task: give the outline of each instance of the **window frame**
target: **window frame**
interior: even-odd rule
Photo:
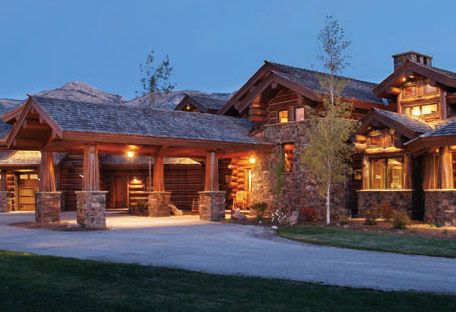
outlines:
[[[379,156],[369,157],[368,161],[369,163],[369,184],[368,182],[369,189],[376,190],[399,190],[404,189],[404,159],[403,155],[391,155],[389,156]],[[392,181],[392,174],[390,178],[389,170],[390,170],[389,164],[389,160],[399,160],[401,164],[401,173],[400,188],[395,188],[387,187],[388,181]],[[373,163],[375,161],[382,161],[384,166],[382,172],[381,183],[381,187],[373,187],[374,176]]]
[[[289,122],[290,121],[289,118],[289,113],[288,109],[283,109],[285,110],[279,110],[277,113],[277,120],[279,124],[285,124]],[[287,114],[286,115],[286,121],[282,121],[281,113]]]
[[[284,163],[284,170],[286,173],[293,172],[295,151],[295,146],[294,142],[286,142],[281,145],[282,153],[282,159]],[[291,159],[289,156],[287,152],[286,151],[286,146],[292,146],[292,148]]]

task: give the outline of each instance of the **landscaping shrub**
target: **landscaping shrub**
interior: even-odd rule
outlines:
[[[383,219],[388,220],[388,221],[392,219],[393,215],[393,211],[394,211],[392,207],[388,204],[384,204],[379,208],[378,215],[382,217]]]
[[[317,221],[317,210],[314,208],[308,207],[304,207],[306,208],[301,208],[299,212],[299,221],[302,222],[309,222],[316,223]]]
[[[365,214],[365,220],[364,224],[367,225],[376,225],[377,223],[378,213],[377,209],[373,208],[371,208],[367,210]]]
[[[395,229],[406,229],[410,223],[411,221],[408,215],[405,211],[398,211],[394,210],[392,214],[392,224]]]
[[[263,218],[264,213],[267,209],[268,206],[266,202],[258,202],[251,205],[251,209],[252,209],[255,211],[257,219],[260,220]]]

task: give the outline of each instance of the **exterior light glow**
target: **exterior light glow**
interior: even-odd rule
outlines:
[[[405,82],[406,80],[405,76],[404,78],[403,76],[402,81]]]
[[[135,154],[134,153],[133,151],[128,151],[127,154],[128,159],[129,158],[133,158]]]
[[[411,114],[416,117],[422,116],[421,115],[421,111],[420,107],[413,107],[411,110]]]
[[[254,157],[253,155],[249,157],[249,161],[251,164],[255,164],[256,162],[256,160],[255,155]]]

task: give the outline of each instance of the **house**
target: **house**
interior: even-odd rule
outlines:
[[[170,203],[186,211],[198,210],[202,219],[219,221],[232,206],[248,209],[251,203],[266,201],[271,211],[279,208],[287,213],[300,208],[314,208],[320,220],[324,218],[325,204],[315,180],[307,171],[300,156],[306,144],[305,137],[309,108],[321,109],[323,92],[319,82],[325,73],[266,61],[235,93],[221,96],[189,93],[169,96],[170,102],[142,105],[147,102],[144,97],[128,102],[122,99],[98,104],[93,101],[37,95],[31,96],[20,106],[3,114],[2,135],[3,155],[0,159],[1,178],[0,193],[0,210],[17,209],[35,209],[37,222],[58,220],[60,210],[77,210],[78,223],[87,227],[105,227],[105,208],[132,207],[146,201],[149,216],[170,216]],[[456,223],[455,215],[456,195],[454,188],[452,154],[456,149],[456,74],[432,66],[432,57],[415,52],[394,55],[394,72],[379,84],[343,77],[347,84],[341,98],[353,104],[352,118],[360,122],[354,138],[353,175],[335,188],[333,196],[333,220],[348,213],[363,216],[372,208],[390,207],[407,211],[412,217],[440,225]]]

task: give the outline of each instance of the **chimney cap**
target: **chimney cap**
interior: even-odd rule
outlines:
[[[404,52],[392,55],[393,59],[394,58],[401,56],[413,54],[421,56],[432,59],[432,56],[418,52],[414,51],[406,51],[408,52]]]

